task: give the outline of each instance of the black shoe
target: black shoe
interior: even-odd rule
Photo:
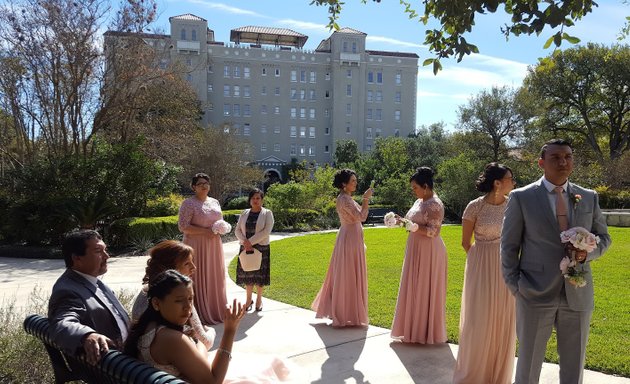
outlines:
[[[259,312],[262,311],[263,307],[261,302],[261,304],[260,307],[256,306],[255,310],[257,311],[255,312]]]
[[[251,311],[252,307],[254,303],[253,299],[252,301],[251,299],[250,303],[246,309],[247,312]]]

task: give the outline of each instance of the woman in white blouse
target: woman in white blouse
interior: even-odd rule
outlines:
[[[262,256],[261,264],[259,269],[250,271],[244,271],[239,258],[237,263],[236,284],[246,287],[246,299],[247,311],[251,310],[253,305],[252,295],[254,284],[257,289],[257,295],[255,307],[256,311],[262,311],[262,297],[264,286],[270,285],[270,236],[274,223],[273,213],[269,210],[263,207],[264,192],[256,188],[249,193],[249,203],[251,208],[244,211],[240,216],[235,229],[235,234],[241,244],[239,253],[243,251],[250,252],[255,249],[261,252]]]

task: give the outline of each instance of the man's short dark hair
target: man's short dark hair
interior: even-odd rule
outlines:
[[[85,255],[88,241],[94,238],[102,241],[102,236],[97,231],[91,230],[78,230],[67,234],[64,239],[62,246],[62,252],[65,262],[66,268],[71,268],[73,265],[72,255],[82,256]]]
[[[544,159],[547,150],[549,145],[554,145],[567,146],[571,148],[573,151],[573,148],[570,142],[564,139],[553,139],[548,141],[542,146],[540,154],[540,159]]]

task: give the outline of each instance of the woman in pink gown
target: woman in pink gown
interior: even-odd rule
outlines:
[[[213,232],[213,226],[217,221],[222,220],[222,212],[219,202],[215,199],[207,196],[209,189],[209,176],[200,172],[192,178],[191,187],[196,195],[185,200],[180,207],[178,224],[180,231],[184,234],[183,241],[194,249],[197,267],[192,277],[195,283],[195,289],[197,293],[194,298],[197,311],[203,323],[211,325],[222,323],[227,303],[226,291],[225,266],[222,242],[219,234]]]
[[[418,231],[409,233],[406,247],[399,291],[391,332],[392,337],[406,343],[434,344],[446,342],[445,303],[446,295],[447,261],[446,249],[440,234],[440,230],[444,215],[444,208],[442,202],[433,191],[433,171],[427,167],[420,167],[410,178],[411,188],[418,199],[404,217],[419,225]]]
[[[340,190],[336,203],[336,207],[341,223],[327,273],[322,287],[313,302],[311,307],[316,313],[316,318],[331,318],[333,327],[358,326],[368,326],[367,291],[367,275],[365,249],[363,237],[362,222],[366,220],[368,214],[369,200],[373,192],[371,187],[363,195],[361,207],[352,198],[352,193],[356,191],[357,185],[356,173],[348,168],[337,172],[334,178],[333,185]]]
[[[496,163],[489,163],[477,181],[476,189],[486,194],[470,202],[463,213],[462,244],[467,253],[459,330],[459,346],[453,382],[461,384],[470,383],[506,384],[512,382],[516,339],[515,322],[515,302],[502,277],[500,253],[500,241],[503,217],[507,202],[506,196],[514,187],[512,171],[507,167]],[[470,242],[474,233],[474,243]]]

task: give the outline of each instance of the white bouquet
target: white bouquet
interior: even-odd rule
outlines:
[[[212,229],[213,233],[221,235],[224,235],[228,233],[232,230],[232,226],[227,222],[224,220],[218,220],[212,225]]]
[[[577,250],[582,250],[588,253],[592,252],[600,241],[599,237],[591,233],[586,229],[582,227],[574,227],[560,233],[561,242],[565,245],[565,255],[561,261],[559,267],[564,277],[573,285],[577,287],[584,287],[587,283],[584,277],[586,273],[583,268],[582,264],[577,261],[575,255]]]
[[[384,222],[385,226],[390,228],[404,226],[407,231],[412,232],[416,232],[419,228],[418,224],[411,221],[405,218],[398,217],[394,212],[388,212],[384,217]]]

